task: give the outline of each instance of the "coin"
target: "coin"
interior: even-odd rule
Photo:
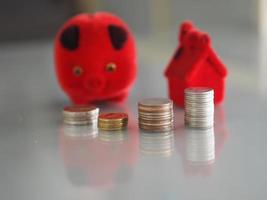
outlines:
[[[207,95],[215,93],[214,92],[212,88],[204,87],[188,87],[190,88],[186,88],[184,91],[186,96],[188,93],[189,95],[193,94],[194,95],[204,95],[202,96]]]
[[[146,131],[157,132],[171,131],[173,129],[173,125],[172,124],[164,126],[157,126],[159,127],[152,126],[141,124],[139,122],[139,128],[140,128]]]
[[[99,108],[95,107],[96,106],[84,105],[73,105],[64,107],[62,112],[63,116],[63,121],[65,124],[74,125],[84,125],[96,123],[99,111]]]
[[[85,113],[89,114],[94,112],[94,113],[99,111],[99,109],[98,108],[94,106],[80,105],[71,105],[73,106],[68,106],[64,107],[63,112],[65,114],[74,115],[78,114]]]
[[[214,123],[214,93],[213,89],[209,88],[201,87],[190,87],[192,88],[187,88],[184,90],[185,96],[185,125],[192,128],[205,128],[212,127]]]
[[[139,102],[138,105],[142,107],[142,106],[147,107],[164,107],[164,106],[168,107],[173,104],[171,100],[164,98],[148,98],[150,99],[145,99]]]
[[[121,121],[127,119],[128,119],[128,115],[125,113],[103,113],[99,115],[99,120],[104,121],[109,121],[107,122],[114,121]]]
[[[117,130],[121,130],[126,128],[128,124],[128,115],[125,113],[103,113],[99,115],[98,120],[98,127],[103,130],[108,130],[112,131]]]
[[[138,114],[139,128],[147,131],[156,132],[168,131],[173,129],[173,103],[171,100],[164,98],[151,98],[149,99],[145,99],[139,102],[138,105]]]

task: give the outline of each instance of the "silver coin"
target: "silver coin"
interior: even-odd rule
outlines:
[[[192,88],[186,88],[184,92],[185,94],[185,113],[184,117],[185,121],[185,125],[188,127],[195,128],[202,128],[213,127],[214,123],[214,93],[213,89],[209,88],[198,87]]]
[[[138,105],[141,107],[168,107],[173,105],[173,104],[172,100],[165,98],[148,98],[150,99],[145,99],[139,102]]]
[[[95,117],[89,117],[81,116],[83,117],[78,116],[80,117],[75,117],[63,116],[63,120],[68,120],[83,121],[92,121],[97,120],[97,119],[96,115]]]
[[[208,122],[210,123],[199,123],[189,122],[185,122],[185,125],[190,128],[204,128],[202,129],[206,128],[210,128],[213,127],[214,123]]]
[[[100,110],[96,107],[92,106],[77,106],[75,105],[71,106],[65,106],[62,112],[63,116],[63,120],[64,124],[73,125],[77,126],[93,124],[97,122],[97,118],[99,111]]]
[[[156,116],[160,116],[164,115],[173,114],[173,110],[164,111],[150,112],[146,111],[142,111],[138,110],[139,115],[140,114],[147,115]]]
[[[214,116],[213,115],[207,116],[195,116],[185,115],[185,119],[192,121],[201,121],[214,120]]]
[[[63,120],[64,124],[75,125],[88,125],[93,123],[89,121],[72,121],[64,120],[64,122]]]
[[[173,129],[173,103],[171,100],[164,98],[153,98],[151,99],[147,99],[143,100],[138,103],[138,114],[139,128],[150,132],[160,132],[169,131]]]
[[[187,88],[184,90],[185,94],[201,94],[199,95],[214,93],[214,90],[212,88],[204,87],[191,87]]]
[[[194,109],[212,109],[214,107],[214,103],[204,104],[198,102],[198,103],[191,104],[187,103],[185,104],[185,108],[187,109],[191,109],[189,108]]]
[[[173,125],[161,126],[157,127],[153,127],[141,124],[139,124],[139,128],[140,128],[146,131],[153,132],[162,132],[169,131],[173,130]]]
[[[155,119],[165,119],[172,118],[175,116],[171,113],[164,115],[148,115],[138,114],[139,119],[140,118]]]
[[[64,107],[63,111],[63,115],[66,116],[81,116],[86,115],[86,116],[88,115],[93,116],[98,114],[99,112],[99,108],[98,108],[94,106],[82,106],[74,105],[72,106],[68,106]]]

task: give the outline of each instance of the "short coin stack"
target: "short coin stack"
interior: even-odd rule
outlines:
[[[92,106],[82,106],[75,105],[71,106],[66,106],[63,110],[63,121],[65,124],[72,125],[82,125],[95,124],[97,121],[98,116],[99,112],[99,108]]]
[[[214,123],[214,93],[213,89],[200,87],[191,87],[193,88],[189,88],[185,89],[185,123],[188,127],[197,128],[206,128],[213,127]]]
[[[100,114],[98,118],[98,127],[102,130],[111,131],[115,131],[122,130],[126,128],[128,124],[128,115],[124,113],[102,113],[104,114]]]
[[[163,98],[153,98],[149,99],[146,99],[138,103],[138,110],[139,128],[140,128],[146,131],[157,132],[162,132],[169,131],[173,129],[173,103],[171,100]]]

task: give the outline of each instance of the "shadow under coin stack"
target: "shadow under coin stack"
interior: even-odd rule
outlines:
[[[193,88],[189,88],[185,89],[185,122],[186,126],[193,128],[208,128],[213,127],[214,123],[214,93],[213,89],[201,87],[191,87]]]
[[[173,103],[171,100],[163,98],[153,98],[149,99],[146,99],[138,103],[138,110],[139,128],[140,128],[146,131],[155,132],[164,132],[169,131],[173,129]]]
[[[104,114],[100,114],[98,118],[98,128],[102,129],[100,130],[111,131],[117,131],[122,130],[126,128],[127,128],[128,122],[128,115],[124,113],[102,113]]]
[[[63,112],[63,120],[64,124],[73,125],[78,125],[76,126],[83,125],[96,125],[99,112],[99,108],[92,106],[79,106],[73,105],[75,106],[68,106],[64,107]]]

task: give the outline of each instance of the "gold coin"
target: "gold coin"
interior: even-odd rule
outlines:
[[[99,118],[98,123],[105,124],[121,124],[128,123],[128,119],[118,120],[114,120],[116,121],[112,120],[108,121],[106,120],[102,120],[100,119]]]
[[[107,124],[103,125],[104,124],[98,124],[98,127],[101,128],[116,128],[125,127],[128,125],[126,124],[112,125]]]
[[[114,127],[105,127],[99,126],[99,129],[107,131],[115,131],[122,130],[128,128],[126,126]]]
[[[99,115],[98,119],[101,121],[108,121],[106,122],[113,121],[119,121],[128,120],[128,115],[125,113],[103,113]]]
[[[126,128],[128,123],[128,115],[124,113],[103,113],[99,115],[98,122],[98,127],[103,130],[121,130]]]

